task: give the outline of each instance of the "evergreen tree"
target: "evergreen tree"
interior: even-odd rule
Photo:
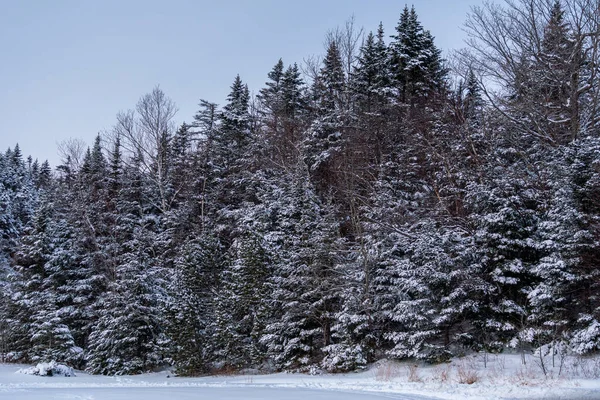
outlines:
[[[341,111],[344,107],[344,100],[343,95],[345,88],[346,79],[339,50],[335,41],[331,41],[327,50],[326,56],[319,74],[313,83],[313,95],[316,115],[321,116],[327,116],[336,110]]]
[[[24,352],[26,359],[34,361],[49,361],[54,360],[77,365],[81,358],[81,348],[76,347],[72,333],[65,322],[69,315],[69,302],[64,296],[63,288],[70,283],[65,275],[70,267],[68,251],[68,237],[62,237],[61,225],[56,225],[53,219],[53,211],[50,203],[42,202],[36,213],[24,242],[17,255],[19,280],[15,282],[13,301],[15,301],[18,310],[17,321],[21,326],[13,330],[26,337],[17,338],[16,348]]]
[[[230,169],[234,170],[239,164],[240,159],[245,155],[250,139],[249,91],[247,85],[243,84],[238,74],[235,79],[231,87],[231,91],[227,98],[228,102],[223,109],[220,115],[220,125],[219,130],[213,140],[213,150],[215,157],[214,166],[218,168],[224,173],[228,173]]]
[[[335,288],[334,266],[337,248],[340,246],[337,223],[333,220],[333,212],[321,203],[308,179],[305,170],[299,169],[291,176],[287,176],[287,183],[278,191],[272,207],[270,241],[276,246],[278,256],[273,266],[274,270],[270,280],[273,295],[271,309],[273,313],[261,339],[272,359],[279,368],[305,368],[322,360],[324,348],[332,344],[331,328],[338,303]]]
[[[238,238],[229,251],[228,262],[221,275],[221,282],[216,309],[216,341],[218,360],[226,366],[238,369],[244,366],[259,365],[264,359],[264,352],[259,342],[265,328],[267,315],[266,299],[270,297],[269,288],[265,281],[271,274],[269,270],[269,258],[259,236],[254,233],[249,233]]]
[[[111,154],[110,155],[110,169],[108,179],[109,199],[116,199],[117,196],[121,187],[123,168],[123,159],[121,147],[121,140],[118,134],[114,142],[114,146]]]
[[[474,69],[469,69],[468,76],[465,85],[465,93],[463,103],[463,114],[467,120],[476,120],[477,116],[481,113],[484,103],[481,94],[481,88],[473,70]]]
[[[312,90],[314,119],[304,138],[304,156],[319,191],[324,191],[327,186],[333,187],[335,180],[334,167],[335,159],[341,152],[347,139],[343,133],[346,116],[345,111],[344,95],[346,88],[346,80],[339,50],[336,44],[333,40],[329,45],[326,57],[323,61],[323,66],[313,83]]]
[[[51,169],[48,161],[46,159],[41,165],[38,172],[35,177],[34,180],[37,188],[46,188],[50,185],[51,175]]]
[[[554,141],[563,143],[578,137],[579,119],[577,106],[580,101],[579,96],[575,91],[579,84],[579,71],[582,66],[582,56],[572,36],[568,25],[564,18],[564,12],[560,1],[556,0],[552,6],[548,23],[545,28],[538,63],[542,65],[539,69],[535,67],[533,79],[540,85],[539,89],[540,101],[544,106],[540,108],[544,111],[540,122],[544,124],[541,128],[546,130]]]
[[[202,141],[209,141],[214,137],[218,119],[218,105],[201,99],[199,105],[200,109],[194,116],[194,121],[192,126],[197,129]]]
[[[387,47],[384,41],[384,33],[382,24],[380,24],[376,37],[371,31],[367,36],[365,42],[361,48],[357,65],[353,73],[351,83],[353,92],[357,95],[358,106],[360,110],[368,113],[377,111],[381,109],[385,106],[390,88],[390,79]]]
[[[306,101],[303,89],[304,83],[302,79],[300,71],[296,63],[287,67],[283,75],[281,85],[281,94],[283,101],[283,110],[288,124],[297,124],[303,117],[307,107]]]
[[[287,165],[292,165],[296,162],[299,155],[298,151],[301,138],[302,129],[307,125],[308,103],[303,80],[297,64],[292,64],[286,69],[283,75],[281,82],[282,120],[282,132],[279,140],[274,143],[280,156]]]
[[[213,362],[217,361],[215,337],[217,327],[215,292],[219,287],[219,279],[222,270],[223,258],[221,246],[216,238],[205,235],[198,238],[188,240],[180,247],[178,256],[175,262],[175,275],[169,286],[169,290],[174,301],[168,310],[168,334],[172,341],[173,345],[171,356],[177,373],[185,375],[195,375],[209,371]]]
[[[265,138],[269,146],[273,153],[271,157],[275,159],[283,156],[284,160],[287,155],[277,154],[287,152],[289,136],[288,138],[285,131],[286,113],[286,106],[284,98],[284,65],[281,58],[268,75],[269,80],[266,84],[265,88],[261,89],[257,97],[262,107],[261,113],[265,129]]]
[[[563,204],[560,199],[556,199],[559,204],[573,207],[576,211],[563,216],[560,220],[565,222],[572,229],[563,231],[560,239],[566,239],[567,258],[563,256],[566,262],[570,262],[567,272],[575,275],[576,279],[567,281],[563,279],[557,282],[554,290],[559,290],[566,298],[566,314],[573,318],[576,314],[577,318],[576,323],[568,325],[573,329],[570,336],[571,342],[575,351],[580,354],[588,354],[597,351],[600,335],[600,303],[598,297],[598,277],[600,273],[598,268],[600,257],[598,241],[600,228],[600,208],[596,200],[600,194],[600,175],[598,167],[600,166],[600,141],[598,137],[576,140],[572,145],[573,150],[569,159],[571,165],[568,169],[573,192],[571,201]],[[572,265],[574,255],[576,264]]]
[[[86,358],[88,370],[94,373],[111,374],[129,374],[149,371],[163,364],[169,345],[164,329],[164,303],[167,297],[165,291],[165,272],[160,264],[160,241],[157,234],[160,230],[160,219],[152,213],[155,209],[143,201],[150,196],[144,193],[144,182],[141,175],[139,157],[133,160],[133,164],[124,171],[123,182],[116,204],[120,217],[120,222],[116,227],[116,236],[106,242],[105,249],[110,249],[110,257],[105,264],[106,290],[97,297],[93,308],[97,316],[97,320],[91,328]]]
[[[284,106],[282,99],[282,91],[284,72],[284,65],[282,59],[281,58],[268,74],[269,81],[265,83],[266,87],[260,90],[258,97],[259,100],[269,113],[271,121],[267,122],[269,129],[273,131],[278,131],[278,121]]]
[[[247,86],[241,82],[241,77],[237,76],[231,88],[231,92],[228,97],[228,102],[225,106],[220,116],[220,124],[211,143],[211,150],[208,156],[208,163],[211,168],[207,173],[207,199],[206,206],[211,208],[206,212],[212,215],[213,222],[220,227],[219,236],[227,248],[231,245],[236,235],[235,228],[235,223],[246,202],[253,201],[252,179],[253,161],[254,137],[250,131],[249,100],[249,94]]]
[[[392,68],[393,83],[398,92],[399,102],[413,104],[438,92],[443,88],[443,83],[446,73],[441,56],[441,52],[435,45],[429,31],[424,30],[413,7],[409,10],[406,5],[396,28],[396,35],[392,36],[394,40],[390,45]]]

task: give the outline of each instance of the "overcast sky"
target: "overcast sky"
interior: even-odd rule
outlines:
[[[91,144],[96,133],[112,128],[117,111],[133,108],[140,97],[158,84],[178,105],[177,122],[191,121],[200,98],[223,104],[236,73],[256,93],[263,85],[267,74],[281,56],[286,66],[314,54],[322,54],[325,33],[346,21],[353,13],[359,26],[375,31],[382,20],[387,36],[392,35],[405,2],[394,0],[211,0],[0,0],[0,152],[19,143],[24,154],[41,160],[48,159],[53,167],[58,164],[57,143],[71,137],[80,138]],[[446,52],[463,46],[464,34],[461,27],[471,6],[480,4],[482,0],[413,0],[422,25],[435,36],[437,46]]]

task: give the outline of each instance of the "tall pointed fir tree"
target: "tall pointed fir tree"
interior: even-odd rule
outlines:
[[[567,222],[567,226],[572,228],[568,231],[564,230],[560,233],[567,236],[571,233],[577,233],[573,236],[565,238],[569,257],[565,257],[566,261],[571,261],[568,272],[574,273],[577,279],[567,282],[559,280],[555,290],[560,290],[567,305],[565,312],[572,318],[576,314],[576,321],[570,323],[569,327],[573,328],[570,334],[570,341],[575,351],[580,354],[588,354],[600,350],[600,299],[595,294],[599,292],[600,260],[600,207],[595,199],[600,197],[600,138],[597,136],[575,141],[572,145],[572,156],[567,159],[570,163],[569,174],[573,191],[571,200],[568,205],[575,208],[576,212],[571,214],[574,218],[565,215],[559,220]],[[558,198],[559,212],[562,198]],[[574,252],[576,264],[572,265]]]
[[[307,109],[308,107],[306,96],[304,83],[298,65],[295,63],[287,67],[282,79],[282,95],[284,111],[284,131],[288,143],[292,143],[295,149],[300,139],[300,131],[306,124]]]
[[[442,89],[446,73],[441,56],[441,52],[435,45],[430,32],[423,29],[413,5],[410,11],[406,5],[396,28],[396,34],[392,36],[393,40],[390,44],[390,48],[392,67],[392,82],[397,91],[398,99],[401,103],[414,104],[421,102]]]
[[[202,233],[197,237],[190,237],[179,247],[177,256],[174,263],[174,274],[169,286],[173,299],[167,311],[169,322],[167,329],[167,333],[172,342],[170,355],[177,373],[184,375],[196,375],[208,372],[214,367],[214,363],[221,361],[216,352],[215,333],[217,328],[216,317],[216,310],[217,300],[215,293],[219,287],[219,281],[224,261],[221,246],[217,238],[209,234]]]
[[[353,92],[357,98],[356,100],[359,110],[366,113],[377,113],[385,106],[388,99],[390,88],[390,81],[389,62],[387,46],[384,41],[384,33],[382,24],[380,23],[376,37],[372,32],[368,34],[364,43],[360,50],[357,64],[351,76],[351,87]]]
[[[579,132],[579,110],[580,96],[578,92],[580,88],[580,71],[583,65],[583,55],[578,44],[570,31],[569,25],[565,20],[564,11],[560,1],[556,0],[551,8],[549,20],[544,30],[541,48],[537,63],[541,68],[534,67],[534,74],[533,78],[539,85],[539,104],[543,114],[539,120],[543,124],[540,128],[546,131],[555,143],[566,143],[576,138]]]
[[[298,156],[297,149],[299,138],[299,131],[304,122],[302,117],[306,107],[305,97],[302,91],[303,82],[296,64],[285,69],[281,59],[268,74],[269,80],[259,94],[258,98],[263,108],[263,116],[265,128],[265,141],[271,159],[278,165],[294,163],[294,158]]]
[[[269,131],[277,133],[280,129],[280,119],[283,109],[282,89],[284,73],[284,64],[281,58],[279,60],[268,74],[269,81],[265,83],[266,87],[260,90],[259,94],[257,97],[265,111],[263,111],[265,118],[265,123]]]
[[[239,172],[241,160],[246,154],[247,148],[250,142],[250,124],[249,103],[250,99],[249,92],[247,85],[242,82],[240,76],[237,75],[231,87],[231,91],[227,98],[228,102],[224,107],[219,117],[220,127],[213,140],[214,167],[218,169],[220,173],[225,174],[232,172]]]
[[[344,128],[345,110],[344,95],[346,87],[346,79],[339,50],[335,41],[330,41],[322,68],[312,84],[312,110],[314,118],[304,140],[304,155],[306,162],[309,166],[312,178],[320,192],[326,192],[328,187],[333,187],[335,179],[334,166],[335,159],[343,149],[345,138],[343,132]]]
[[[284,369],[295,368],[305,369],[320,362],[323,358],[325,348],[333,343],[331,330],[338,304],[334,267],[336,256],[340,246],[339,227],[335,221],[332,209],[320,201],[309,179],[306,166],[301,161],[291,174],[285,176],[279,186],[280,190],[272,191],[268,214],[271,225],[269,229],[268,240],[276,255],[273,264],[273,274],[269,280],[273,293],[270,307],[272,314],[260,341],[267,348],[267,353],[278,368]]]
[[[260,365],[265,359],[263,350],[259,340],[264,331],[268,315],[266,304],[270,295],[266,281],[271,274],[269,268],[270,260],[259,233],[248,232],[237,238],[227,254],[227,263],[220,278],[221,284],[217,298],[218,302],[216,309],[216,326],[217,330],[215,335],[218,365],[223,367],[237,369],[254,365]]]
[[[149,371],[163,364],[168,350],[169,343],[164,331],[165,323],[162,303],[165,298],[164,272],[159,259],[155,257],[157,249],[156,238],[160,228],[160,219],[153,214],[153,206],[145,201],[150,195],[144,192],[145,186],[140,168],[141,162],[139,154],[124,171],[118,197],[116,201],[120,222],[115,228],[115,247],[107,267],[107,288],[95,303],[98,319],[90,333],[87,357],[87,369],[93,373],[112,374],[130,374]]]
[[[248,362],[249,348],[255,340],[251,338],[252,329],[246,318],[253,319],[254,297],[243,295],[260,281],[260,274],[265,264],[258,253],[253,255],[246,251],[252,247],[245,242],[253,236],[253,222],[246,217],[258,203],[256,192],[261,183],[260,176],[255,173],[258,166],[256,133],[251,130],[248,89],[238,75],[231,88],[231,92],[220,116],[220,123],[211,145],[213,150],[208,163],[214,168],[210,175],[208,197],[214,200],[207,204],[209,217],[222,246],[225,257],[222,269],[219,273],[219,294],[216,299],[215,312],[216,317],[211,328],[215,331],[214,341],[216,358],[215,365],[237,368]],[[232,306],[231,297],[239,298],[239,302]]]
[[[17,337],[16,350],[23,352],[24,359],[34,361],[48,361],[55,360],[78,366],[82,356],[81,348],[76,347],[72,333],[66,323],[73,305],[66,286],[70,284],[69,271],[74,269],[72,256],[69,252],[72,242],[61,224],[55,224],[52,204],[47,201],[42,201],[33,218],[23,243],[16,256],[17,265],[16,270],[18,274],[13,289],[13,300],[16,304],[16,323],[20,324],[19,328],[13,330]]]

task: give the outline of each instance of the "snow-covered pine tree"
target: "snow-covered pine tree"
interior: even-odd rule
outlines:
[[[423,29],[416,12],[414,6],[410,9],[406,5],[396,27],[396,34],[392,36],[393,40],[389,46],[391,57],[392,85],[397,89],[397,97],[400,102],[406,104],[413,104],[418,103],[441,90],[444,86],[444,79],[447,73],[441,57],[441,52],[435,45],[429,31]]]
[[[132,164],[124,170],[121,188],[116,204],[119,215],[119,223],[115,228],[115,245],[106,273],[107,284],[106,289],[97,299],[94,305],[97,316],[89,337],[86,369],[94,373],[109,374],[133,374],[152,370],[165,362],[169,346],[169,342],[165,333],[164,302],[166,298],[165,289],[165,271],[156,255],[160,250],[160,219],[152,213],[155,209],[152,201],[145,202],[153,195],[143,191],[149,187],[144,185],[143,175],[140,169],[141,163],[138,156],[132,160]]]
[[[98,320],[89,336],[89,348],[87,369],[93,373],[110,374],[132,374],[151,371],[164,364],[168,347],[168,340],[164,332],[165,321],[161,312],[161,288],[165,286],[161,278],[160,269],[153,264],[151,254],[144,253],[151,245],[143,229],[137,229],[132,240],[124,245],[129,251],[124,254],[117,267],[115,280],[109,283],[107,293],[100,297],[97,303]]]
[[[215,133],[219,115],[217,103],[212,103],[201,98],[199,105],[200,108],[194,116],[192,125],[195,134],[200,143],[206,143],[211,141]]]
[[[221,246],[216,238],[208,235],[202,235],[197,238],[191,238],[181,245],[178,250],[178,254],[174,264],[175,271],[168,288],[172,301],[167,310],[168,323],[167,332],[172,342],[171,358],[178,374],[187,375],[195,375],[208,372],[218,358],[215,350],[216,310],[216,296],[219,286],[219,280],[224,260]]]
[[[227,255],[227,264],[221,274],[219,292],[217,296],[215,344],[218,357],[216,362],[224,368],[231,368],[238,369],[243,367],[260,365],[265,359],[263,350],[259,340],[263,333],[267,322],[268,312],[267,303],[270,296],[267,280],[271,275],[269,256],[262,241],[260,233],[248,232],[236,238]]]
[[[335,160],[342,150],[347,139],[344,134],[346,104],[345,103],[346,79],[339,50],[335,41],[330,41],[322,68],[312,84],[312,104],[313,120],[305,135],[303,146],[305,162],[308,164],[312,179],[320,193],[326,193],[328,188],[334,188],[336,177],[334,170]]]
[[[231,91],[227,98],[228,102],[224,107],[219,117],[220,121],[219,129],[213,139],[213,164],[221,173],[226,174],[233,172],[239,172],[240,164],[240,160],[245,154],[247,147],[250,142],[250,126],[249,103],[250,99],[249,92],[247,85],[243,83],[239,75],[237,75],[231,87]]]
[[[265,83],[266,87],[260,90],[257,97],[265,111],[264,110],[265,124],[267,129],[276,134],[280,129],[280,118],[282,114],[284,106],[282,96],[282,91],[284,72],[284,64],[282,59],[279,60],[268,74],[269,81]]]
[[[26,360],[37,361],[56,361],[79,365],[82,356],[81,349],[75,346],[73,335],[65,322],[69,317],[69,299],[65,298],[64,286],[70,283],[67,276],[69,269],[73,268],[71,256],[67,253],[71,244],[62,224],[56,224],[54,220],[53,207],[48,198],[42,198],[39,206],[17,253],[15,269],[17,273],[12,289],[13,293],[12,298],[16,305],[16,315],[13,323],[20,324],[20,327],[13,327],[13,332],[22,337],[15,344]]]
[[[366,113],[378,113],[387,103],[390,90],[390,77],[388,51],[387,47],[384,41],[384,34],[383,25],[380,23],[376,37],[371,31],[367,36],[365,41],[360,51],[356,66],[351,76],[350,85],[355,97],[359,110]]]
[[[565,289],[561,284],[560,290],[565,292],[569,295],[567,299],[572,308],[568,309],[570,316],[577,315],[577,321],[570,325],[571,343],[575,351],[580,354],[588,354],[600,350],[600,300],[597,295],[599,290],[600,262],[600,207],[597,200],[600,196],[600,138],[596,136],[575,141],[572,145],[573,150],[569,172],[573,190],[573,204],[578,219],[566,221],[571,228],[575,222],[577,228],[571,231],[578,233],[567,242],[570,257],[574,251],[577,263],[574,270],[577,279],[573,281]],[[568,231],[562,234],[569,235]]]
[[[535,101],[540,114],[533,121],[544,135],[548,135],[554,143],[567,143],[578,136],[579,122],[579,107],[580,100],[577,91],[580,84],[580,71],[585,60],[580,47],[571,31],[569,24],[565,19],[565,13],[560,0],[555,0],[550,10],[548,21],[544,29],[541,47],[533,64],[531,94],[535,98],[527,101]]]
[[[304,84],[298,65],[295,63],[287,67],[282,78],[281,88],[284,107],[284,130],[289,142],[296,144],[299,139],[299,129],[306,124],[307,102]]]
[[[307,105],[303,91],[303,83],[300,73],[296,64],[284,68],[283,60],[279,61],[268,74],[269,81],[266,82],[266,87],[262,89],[257,97],[262,107],[262,117],[264,125],[264,140],[269,151],[269,158],[278,164],[293,164],[298,153],[299,130],[304,123],[303,118]]]
[[[19,148],[18,143],[12,151],[10,148],[4,154],[0,154],[0,212],[0,253],[0,257],[6,258],[14,251],[24,227],[30,220],[33,215],[37,202],[37,195],[32,177],[28,173]]]
[[[336,289],[338,283],[334,273],[335,258],[340,245],[339,226],[335,221],[332,208],[319,200],[314,187],[310,182],[306,166],[300,162],[293,172],[282,177],[267,204],[271,223],[267,240],[277,256],[273,264],[273,274],[269,280],[272,290],[270,323],[265,327],[265,332],[260,340],[277,368],[286,369],[295,368],[304,369],[321,361],[325,348],[332,344],[332,327],[339,302]]]
[[[481,93],[482,89],[472,68],[470,68],[464,86],[465,91],[464,96],[461,102],[463,117],[468,121],[477,123],[483,107],[484,103]]]

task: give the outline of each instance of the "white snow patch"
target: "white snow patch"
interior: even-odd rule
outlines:
[[[17,373],[29,375],[48,376],[57,376],[72,377],[76,376],[74,371],[71,367],[51,361],[46,363],[39,363],[35,366],[20,369],[15,372]]]

